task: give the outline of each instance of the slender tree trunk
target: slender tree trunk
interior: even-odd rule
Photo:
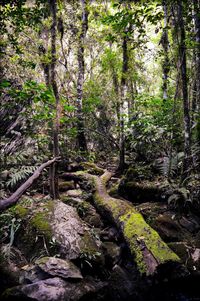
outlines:
[[[168,27],[168,12],[167,1],[165,0],[163,0],[164,21],[164,27],[163,32],[160,43],[161,43],[163,48],[164,53],[163,66],[162,64],[163,72],[163,87],[162,85],[163,93],[163,101],[166,101],[168,98],[168,76],[170,68],[169,65],[169,58],[168,51],[169,47],[168,30],[167,25]]]
[[[178,0],[178,20],[180,32],[180,38],[179,55],[181,63],[181,69],[182,89],[183,101],[184,123],[184,150],[183,171],[183,179],[187,177],[189,175],[191,167],[191,138],[190,117],[189,101],[188,90],[187,67],[186,52],[186,48],[185,39],[186,39],[184,22],[183,17],[183,5],[182,0]]]
[[[117,125],[118,131],[120,128],[120,100],[119,85],[119,81],[117,73],[115,67],[113,63],[113,61],[109,62],[111,63],[112,76],[112,80],[115,94],[115,106],[117,118]],[[112,50],[112,43],[110,43],[110,50]],[[118,142],[119,144],[119,140],[118,138]]]
[[[127,81],[128,61],[128,39],[125,31],[125,34],[123,38],[122,51],[123,49],[123,64],[122,69],[121,88],[121,92],[120,111],[120,142],[119,165],[118,169],[121,171],[123,171],[125,166],[125,134],[124,130],[125,114],[125,103],[127,99]]]
[[[195,30],[196,48],[196,59],[195,63],[196,69],[196,93],[196,105],[195,112],[197,116],[197,141],[200,145],[200,18],[199,14],[200,10],[200,0],[193,0],[194,12]]]
[[[78,61],[78,69],[77,90],[77,139],[79,150],[83,152],[87,152],[87,145],[85,136],[84,123],[82,106],[83,96],[83,91],[84,75],[85,71],[84,52],[84,44],[87,31],[88,27],[88,13],[89,15],[87,8],[87,0],[80,0],[82,9],[82,15],[81,30],[79,34],[78,43],[78,55],[77,53]]]
[[[51,57],[52,55],[51,61],[50,72],[51,76],[50,77],[50,82],[55,98],[56,103],[55,106],[56,115],[53,124],[52,134],[53,144],[53,155],[54,157],[58,157],[60,152],[59,151],[59,136],[58,138],[59,133],[60,121],[59,123],[60,107],[60,102],[57,84],[56,79],[56,60],[57,62],[56,53],[56,37],[57,15],[57,9],[56,0],[50,0],[50,5],[52,17],[51,34]],[[57,167],[57,163],[56,162],[51,166],[50,171],[50,193],[53,199],[55,199],[59,197],[58,186]]]

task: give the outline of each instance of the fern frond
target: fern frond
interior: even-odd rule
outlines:
[[[10,179],[7,181],[6,186],[9,188],[13,188],[17,184],[23,180],[26,180],[37,168],[37,166],[22,166],[20,170],[14,169],[11,175],[10,174]]]

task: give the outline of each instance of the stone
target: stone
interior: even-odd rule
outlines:
[[[82,281],[78,283],[67,282],[60,278],[56,277],[43,280],[39,281],[31,284],[14,287],[5,291],[0,300],[24,300],[47,301],[78,301],[83,297],[87,299],[87,294],[94,294],[98,292],[98,290],[102,288],[103,283],[96,283],[93,281]]]
[[[200,224],[195,221],[194,217],[187,218],[183,216],[179,221],[179,224],[184,228],[191,233],[193,233],[197,232],[200,228]]]
[[[74,182],[72,181],[59,181],[58,186],[59,184],[59,190],[60,192],[64,192],[69,190],[73,190],[74,188]]]
[[[184,234],[180,226],[176,220],[174,219],[172,214],[170,213],[163,213],[165,214],[161,214],[152,222],[151,226],[158,231],[158,232],[163,239],[168,242],[179,241],[181,241],[183,238]]]
[[[43,257],[36,261],[35,264],[42,270],[48,274],[53,276],[57,276],[63,278],[77,279],[81,279],[83,278],[80,271],[71,261],[53,257]]]
[[[116,243],[110,242],[104,242],[102,245],[103,250],[104,248],[105,259],[107,263],[107,264],[112,266],[118,263],[120,259],[121,253],[121,249]]]
[[[51,226],[53,234],[55,238],[56,243],[60,246],[60,252],[65,259],[76,259],[81,256],[85,255],[93,257],[99,253],[99,249],[97,245],[95,240],[90,233],[90,229],[80,218],[77,213],[76,209],[59,201],[54,201],[54,211],[53,216],[51,220]]]
[[[135,296],[135,284],[130,273],[129,273],[119,265],[115,265],[112,270],[112,272],[110,276],[109,286],[108,290],[109,289],[108,293],[110,298],[110,300],[120,301],[121,300],[138,300]]]
[[[82,194],[82,190],[80,189],[75,189],[73,190],[68,190],[66,193],[67,196],[72,197],[80,197]]]
[[[32,264],[28,265],[27,265],[21,268],[21,274],[19,280],[20,284],[28,284],[37,282],[41,280],[43,280],[49,278],[49,275],[40,269],[39,267]]]

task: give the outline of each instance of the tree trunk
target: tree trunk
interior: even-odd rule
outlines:
[[[200,8],[200,0],[193,0],[194,12],[195,30],[196,48],[196,60],[195,64],[196,68],[196,102],[195,115],[197,115],[197,119],[196,117],[197,123],[197,141],[199,144],[200,146],[200,18],[199,14]]]
[[[56,69],[55,71],[57,58],[56,57],[56,37],[57,15],[57,9],[56,0],[50,0],[50,5],[52,17],[51,36],[51,69],[51,75],[50,82],[54,95],[56,103],[55,104],[55,108],[56,114],[55,119],[53,123],[52,135],[53,145],[53,156],[55,157],[59,156],[59,137],[58,139],[60,123],[59,119],[60,111],[60,102],[57,84],[56,81]],[[50,170],[50,191],[51,197],[56,200],[59,196],[58,186],[57,167],[58,167],[56,161],[52,166]]]
[[[124,130],[125,114],[125,103],[127,100],[127,81],[128,61],[128,44],[127,31],[125,31],[124,34],[122,47],[123,53],[123,63],[122,70],[121,87],[120,116],[120,137],[119,142],[120,146],[119,161],[119,165],[118,170],[123,171],[125,166],[125,134]]]
[[[191,168],[191,138],[190,117],[189,101],[188,92],[188,85],[187,70],[186,49],[185,38],[186,40],[185,29],[185,28],[183,16],[183,7],[182,0],[178,0],[178,20],[180,33],[180,37],[179,56],[181,63],[181,68],[182,90],[183,101],[184,123],[184,150],[183,171],[182,178],[184,179],[189,175]]]
[[[169,61],[168,50],[169,46],[168,31],[167,27],[168,25],[168,12],[167,1],[165,0],[163,0],[164,21],[164,25],[163,32],[160,43],[162,44],[163,49],[164,53],[164,57],[162,66],[163,72],[163,87],[162,85],[163,93],[163,101],[166,101],[168,98],[168,83],[169,65]]]
[[[85,136],[84,123],[82,107],[83,95],[83,91],[84,75],[85,71],[84,52],[84,44],[87,31],[88,27],[88,13],[89,15],[87,8],[87,0],[81,0],[82,14],[81,30],[79,34],[78,41],[78,55],[77,53],[78,61],[78,69],[77,90],[77,137],[78,147],[81,152],[87,152],[87,145]]]
[[[110,197],[106,189],[106,185],[112,175],[110,172],[106,171],[100,176],[92,175],[82,171],[75,173],[68,173],[64,176],[79,181],[87,180],[94,189],[95,191],[93,196],[94,200],[94,204],[102,216],[110,220],[110,222],[117,226],[123,236],[124,239],[136,264],[138,270],[140,274],[153,275],[161,265],[172,262],[178,265],[180,260],[176,254],[165,244],[156,231],[147,224],[142,216],[134,207],[131,203],[116,198]]]

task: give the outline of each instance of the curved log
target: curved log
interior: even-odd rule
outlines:
[[[98,211],[116,225],[122,234],[136,263],[138,270],[141,274],[151,275],[155,273],[158,267],[169,262],[174,262],[179,263],[180,261],[179,257],[170,249],[160,237],[159,234],[146,223],[143,217],[134,207],[130,202],[111,197],[107,192],[106,185],[112,176],[110,172],[106,171],[100,177],[89,174],[86,172],[81,171],[71,174],[72,179],[74,178],[82,180],[86,180],[91,181],[95,189],[94,196],[94,203]],[[70,177],[70,173],[68,173],[66,177]]]
[[[56,157],[44,163],[36,169],[32,176],[28,178],[26,182],[21,185],[9,198],[4,199],[0,200],[0,211],[2,211],[16,204],[19,199],[23,194],[33,183],[40,175],[44,168],[48,167],[49,166],[60,159],[59,157]]]

